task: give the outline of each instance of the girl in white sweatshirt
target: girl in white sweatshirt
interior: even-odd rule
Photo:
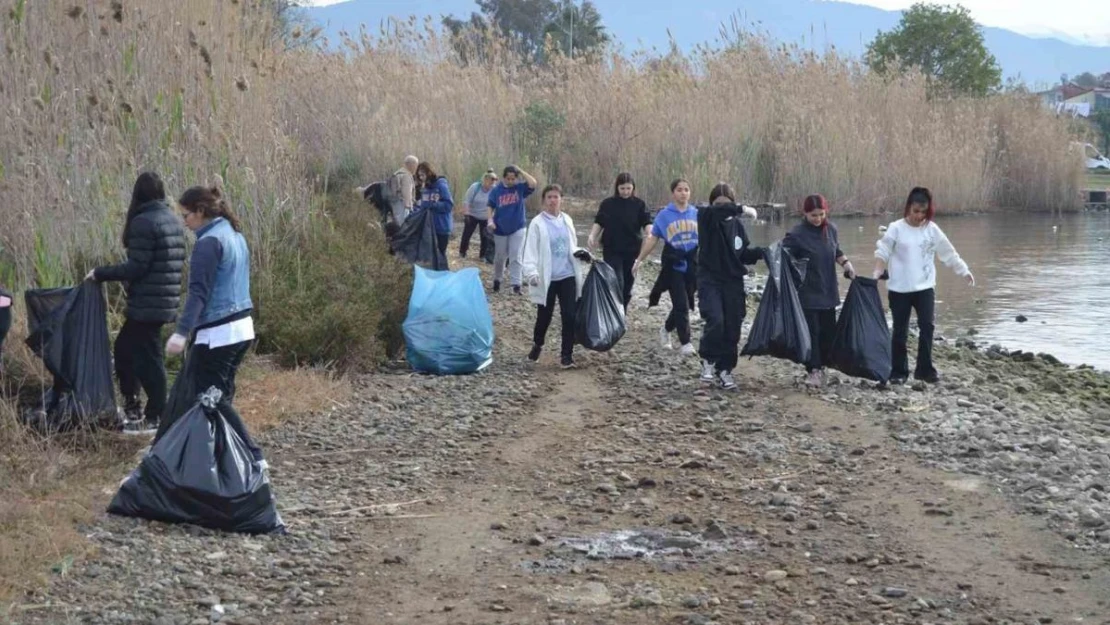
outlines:
[[[934,335],[935,295],[936,278],[935,260],[938,256],[943,263],[974,286],[974,278],[968,267],[939,226],[933,221],[935,212],[932,194],[925,187],[915,187],[910,193],[905,206],[903,219],[891,223],[883,236],[877,243],[874,277],[878,279],[889,271],[888,296],[893,322],[891,383],[904,383],[909,375],[907,348],[908,330],[911,309],[916,313],[920,332],[917,358],[914,374],[915,379],[937,384],[939,376],[932,363],[932,347]]]

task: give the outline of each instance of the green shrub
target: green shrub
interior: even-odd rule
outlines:
[[[331,198],[341,204],[330,217],[316,216],[306,231],[292,244],[273,250],[269,273],[253,277],[259,332],[259,351],[276,355],[283,366],[325,365],[349,372],[371,370],[398,352],[403,344],[401,329],[412,284],[412,268],[389,256],[382,231],[369,224],[373,218],[368,207],[353,196],[350,200]]]

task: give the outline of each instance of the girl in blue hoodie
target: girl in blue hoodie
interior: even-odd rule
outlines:
[[[663,266],[672,303],[672,310],[660,332],[661,347],[671,349],[670,333],[676,330],[681,344],[680,353],[685,356],[697,353],[691,342],[689,316],[691,292],[696,288],[696,280],[698,245],[698,209],[690,204],[691,188],[687,180],[679,178],[670,183],[673,201],[656,215],[650,234],[644,241],[639,256],[633,264],[633,274],[637,273],[642,263],[654,250],[659,240],[664,240]]]
[[[425,161],[418,165],[416,174],[421,192],[418,206],[418,210],[431,210],[434,214],[435,228],[438,248],[445,256],[453,226],[453,201],[448,183],[444,177],[438,175],[429,163]]]

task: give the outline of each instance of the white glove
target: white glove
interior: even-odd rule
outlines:
[[[187,338],[175,332],[168,340],[165,347],[166,354],[174,355],[178,355],[184,352]]]
[[[540,285],[540,279],[538,275],[534,275],[527,278],[527,284],[534,287]]]
[[[95,269],[88,271],[88,273],[83,280],[87,281],[91,281],[95,280]]]
[[[976,282],[974,276],[969,272],[966,277],[969,286],[973,287],[976,286]]]

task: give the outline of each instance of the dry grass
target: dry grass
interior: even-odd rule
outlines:
[[[923,79],[910,76],[892,84],[833,54],[820,56],[737,33],[725,37],[729,51],[703,49],[687,55],[643,53],[561,61],[539,68],[493,50],[482,65],[461,65],[447,40],[417,23],[393,24],[386,34],[353,33],[340,53],[281,48],[263,3],[196,0],[126,2],[117,17],[106,0],[90,0],[81,12],[62,2],[0,1],[0,190],[6,201],[0,220],[0,283],[70,283],[93,262],[120,255],[117,239],[131,183],[140,169],[160,170],[173,193],[220,174],[249,231],[257,272],[266,272],[273,251],[297,242],[298,228],[314,214],[313,194],[388,174],[404,154],[417,153],[447,174],[457,195],[488,166],[516,162],[584,197],[607,191],[617,170],[632,170],[651,203],[666,201],[666,185],[676,174],[690,177],[698,200],[721,178],[740,186],[746,200],[794,203],[810,192],[824,192],[840,210],[880,211],[896,205],[915,183],[934,187],[945,209],[1075,207],[1083,168],[1068,152],[1069,128],[1028,97],[1010,95],[978,100],[928,100]]]
[[[352,388],[349,379],[321,369],[283,369],[263,358],[255,358],[246,363],[239,374],[235,400],[235,405],[252,433],[259,433],[282,424],[289,419],[321,414],[345,406],[351,395]]]
[[[130,468],[129,464],[142,444],[137,440],[109,434],[79,434],[47,440],[30,433],[19,422],[14,402],[3,399],[0,403],[0,615],[4,612],[2,605],[20,593],[42,582],[51,574],[66,574],[73,562],[87,555],[87,545],[78,527],[104,511],[115,486]]]
[[[21,393],[31,401],[48,380],[40,362],[24,345],[26,323],[17,307],[17,317],[4,348],[5,373],[0,394],[0,619],[6,612],[6,606],[24,592],[42,584],[51,575],[66,575],[73,564],[90,554],[80,528],[103,513],[120,480],[134,467],[135,457],[148,440],[111,433],[77,433],[48,439],[32,432],[20,423],[16,396]],[[235,402],[252,432],[261,432],[296,417],[322,414],[347,402],[351,389],[347,379],[320,369],[280,370],[263,357],[252,357],[242,366]]]

